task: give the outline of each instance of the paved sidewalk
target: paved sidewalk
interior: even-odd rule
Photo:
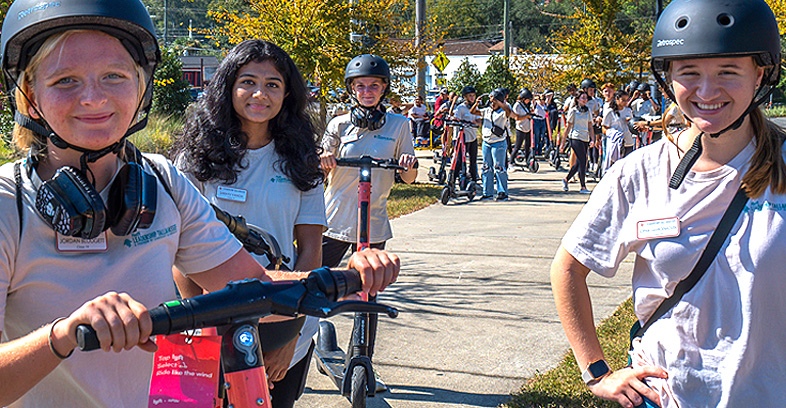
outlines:
[[[374,362],[376,370],[391,389],[368,400],[368,407],[495,407],[504,403],[533,374],[553,367],[569,347],[554,307],[549,282],[549,266],[561,238],[589,196],[577,194],[578,184],[571,184],[571,192],[565,194],[559,181],[566,171],[556,171],[543,161],[538,174],[521,171],[509,172],[510,202],[457,200],[446,206],[438,204],[392,221],[395,238],[388,242],[388,248],[401,257],[403,266],[399,281],[379,297],[380,302],[391,304],[402,311],[397,319],[381,318]],[[589,280],[596,319],[608,316],[630,293],[630,273],[632,263],[630,257],[613,280],[592,274]],[[325,375],[318,374],[313,360],[305,393],[295,407],[350,407]],[[332,318],[337,327],[340,345],[345,350],[351,325],[350,316]],[[433,162],[429,152],[419,152],[422,179]]]

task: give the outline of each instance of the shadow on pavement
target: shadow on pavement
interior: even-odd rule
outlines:
[[[401,386],[393,384],[388,384],[389,388],[387,392],[381,393],[372,398],[367,398],[367,408],[388,408],[392,406],[386,401],[401,401],[439,403],[453,405],[460,405],[464,407],[496,407],[504,403],[510,399],[510,395],[506,394],[477,394],[430,387],[416,386]],[[338,391],[313,390],[306,386],[306,393],[319,395],[322,394],[334,394]],[[346,405],[349,406],[348,400]]]

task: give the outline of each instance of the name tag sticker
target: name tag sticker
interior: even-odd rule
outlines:
[[[103,252],[107,250],[107,239],[106,232],[102,232],[98,237],[91,239],[84,239],[77,237],[73,237],[62,235],[56,232],[56,248],[58,252]]]
[[[216,194],[216,197],[221,199],[238,202],[246,202],[247,198],[247,190],[243,189],[230,187],[226,186],[218,186]]]
[[[637,224],[637,238],[641,239],[666,238],[671,237],[675,237],[680,235],[680,222],[678,217],[672,217],[670,218],[656,219],[652,220],[640,221]]]
[[[355,134],[352,134],[344,136],[341,137],[341,143],[344,144],[353,142],[359,140],[359,136],[356,132]]]

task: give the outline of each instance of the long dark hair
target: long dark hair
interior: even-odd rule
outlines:
[[[173,157],[178,157],[183,161],[186,172],[191,173],[200,181],[220,180],[228,184],[235,183],[241,170],[247,167],[243,163],[247,148],[248,136],[241,129],[241,123],[233,107],[232,94],[238,71],[247,63],[271,61],[282,76],[287,94],[283,101],[281,110],[268,124],[270,135],[275,144],[275,149],[282,159],[275,163],[300,191],[308,191],[323,182],[323,174],[319,167],[319,159],[315,131],[307,111],[308,97],[305,82],[290,56],[275,44],[260,40],[246,40],[233,48],[220,64],[212,78],[203,97],[189,113],[183,134],[175,143]]]
[[[614,93],[614,95],[609,102],[609,105],[612,110],[616,115],[618,117],[620,116],[619,112],[620,112],[619,106],[618,105],[617,100],[623,98],[621,97],[629,96],[628,92],[624,90],[619,90]]]

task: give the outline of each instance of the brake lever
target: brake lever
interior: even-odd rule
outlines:
[[[338,314],[350,312],[373,313],[379,313],[386,314],[392,318],[396,318],[399,313],[397,309],[383,304],[371,302],[359,301],[349,301],[331,302],[323,297],[320,298],[309,293],[298,308],[300,313],[321,318],[326,318],[334,316]]]

